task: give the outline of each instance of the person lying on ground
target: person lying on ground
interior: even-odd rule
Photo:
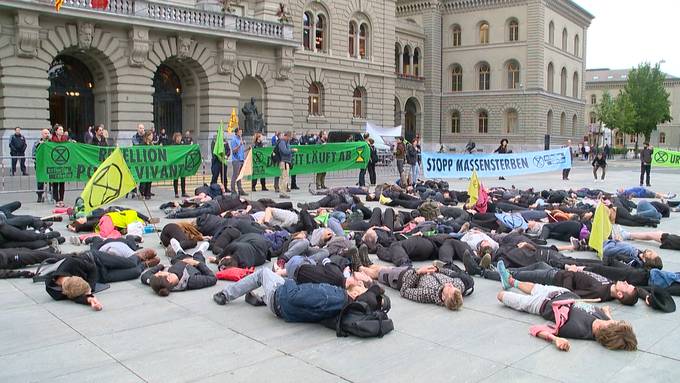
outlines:
[[[631,198],[647,198],[668,199],[672,199],[676,197],[676,193],[661,193],[655,192],[650,189],[640,186],[628,188],[621,188],[617,189],[617,193],[620,197]]]
[[[616,240],[620,241],[624,240],[631,241],[654,241],[660,243],[660,249],[667,249],[680,250],[680,235],[673,234],[666,232],[659,231],[653,232],[629,232],[623,229],[618,225],[614,225],[613,230],[612,237]]]
[[[205,259],[200,251],[191,255],[179,250],[174,258],[171,259],[171,266],[166,270],[164,265],[160,264],[150,268],[141,275],[141,282],[150,286],[155,293],[162,297],[168,296],[172,292],[179,291],[200,289],[216,285],[217,279],[214,274],[205,263]]]

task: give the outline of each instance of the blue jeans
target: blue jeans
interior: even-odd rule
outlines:
[[[652,219],[661,220],[662,216],[650,202],[643,200],[638,202],[636,211],[636,215]]]
[[[288,322],[316,322],[337,316],[348,301],[348,297],[344,288],[342,288],[323,283],[319,284],[315,283],[310,283],[298,284],[294,281],[290,279],[286,279],[284,284],[280,286],[276,289],[276,303],[280,311],[281,317]]]
[[[608,240],[604,242],[603,251],[603,258],[622,256],[626,259],[625,263],[630,264],[633,262],[638,261],[639,263],[639,258],[638,256],[639,250],[633,246],[627,243],[613,240]]]
[[[224,287],[223,292],[227,298],[227,301],[232,301],[261,287],[263,288],[265,294],[264,301],[269,308],[276,314],[273,304],[274,294],[279,287],[284,284],[285,280],[268,268],[260,268],[250,275],[233,284],[228,285]]]
[[[413,165],[411,165],[411,180],[413,184],[416,184],[418,179],[420,175],[420,167],[418,163],[417,162]]]
[[[670,287],[674,283],[680,283],[680,273],[676,272],[672,272],[655,269],[651,269],[650,272],[649,281],[650,285],[655,287],[666,288]]]

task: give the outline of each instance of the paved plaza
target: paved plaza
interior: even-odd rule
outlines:
[[[544,322],[540,317],[523,314],[504,307],[495,299],[500,284],[475,277],[475,292],[465,299],[462,311],[453,312],[441,307],[416,303],[400,298],[396,290],[386,289],[392,301],[391,317],[396,330],[381,339],[336,338],[335,332],[316,324],[291,324],[275,318],[268,309],[249,306],[242,298],[225,306],[215,305],[211,298],[213,293],[228,282],[221,281],[213,288],[175,293],[166,298],[159,297],[137,280],[113,284],[111,288],[98,295],[105,309],[101,313],[68,301],[56,302],[47,295],[43,285],[20,279],[0,280],[0,382],[204,382],[391,382],[608,382],[680,382],[680,312],[662,314],[639,303],[634,308],[612,303],[614,318],[632,321],[639,341],[639,352],[610,352],[595,342],[573,341],[570,352],[559,352],[553,345],[528,335],[529,325]],[[594,184],[589,164],[577,161],[570,181],[563,182],[557,173],[509,178],[505,181],[482,179],[486,185],[544,188],[595,187],[613,191],[616,187],[637,185],[638,162],[611,162],[605,184]],[[653,190],[679,192],[678,171],[652,169]],[[34,194],[4,194],[1,201],[22,200],[25,214],[46,215],[52,206],[35,203]],[[666,270],[680,270],[680,252],[660,249]],[[171,197],[171,189],[157,187],[155,200],[148,202],[153,216],[160,215],[159,204]],[[680,215],[673,213],[670,219],[663,219],[659,229],[675,233],[680,233]],[[301,189],[292,193],[294,203],[318,199]],[[147,234],[143,245],[161,250],[157,234]],[[128,200],[117,203],[145,212],[142,202]],[[451,189],[461,190],[467,187],[466,180],[449,180]],[[334,186],[354,184],[355,179],[337,179],[329,183]],[[65,243],[62,253],[86,249]],[[248,198],[275,197],[274,193],[257,192]],[[55,224],[56,229],[66,234],[65,222]],[[73,201],[76,193],[69,193],[66,200]],[[657,249],[657,243],[639,244]],[[161,226],[169,221],[161,218]],[[593,257],[593,253],[578,256]],[[162,255],[163,264],[169,261]]]

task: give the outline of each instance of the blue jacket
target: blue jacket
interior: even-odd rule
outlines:
[[[292,163],[292,157],[293,153],[288,142],[287,141],[282,139],[277,144],[277,146],[281,157],[280,162]]]
[[[319,322],[325,319],[336,317],[348,302],[348,297],[344,289],[324,283],[319,284],[315,283],[311,283],[297,284],[293,279],[286,279],[284,284],[277,288],[275,295],[276,306],[278,305],[280,315],[286,322]]]

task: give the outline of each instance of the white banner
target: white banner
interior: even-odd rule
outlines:
[[[383,127],[375,125],[371,123],[367,122],[366,125],[366,132],[371,136],[395,137],[398,137],[402,135],[402,126],[392,127]]]

